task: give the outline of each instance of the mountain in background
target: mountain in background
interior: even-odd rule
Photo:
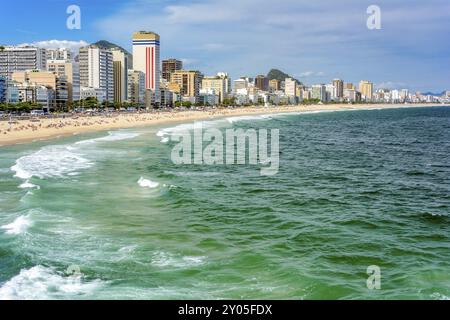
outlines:
[[[443,96],[445,95],[445,91],[441,92],[443,93],[432,93],[430,92],[422,93],[422,95],[427,96],[427,95],[434,96]]]
[[[286,78],[293,78],[299,84],[303,84],[299,80],[294,78],[278,69],[271,69],[267,75],[267,76],[269,79],[270,80],[274,80],[285,81]]]
[[[104,49],[109,49],[118,48],[122,50],[128,54],[130,55],[130,53],[126,50],[120,46],[105,40],[101,40],[92,44]]]
[[[133,57],[131,53],[126,50],[122,47],[118,45],[113,43],[106,40],[101,40],[91,44],[97,46],[100,48],[105,49],[109,49],[118,48],[128,54],[129,57],[128,62],[128,69],[132,69],[132,61]]]

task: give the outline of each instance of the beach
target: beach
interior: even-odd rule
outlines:
[[[11,145],[84,133],[115,129],[119,129],[143,126],[155,125],[174,122],[190,122],[198,120],[208,120],[223,117],[262,114],[325,111],[358,110],[364,110],[420,107],[435,106],[435,104],[414,104],[410,105],[400,104],[380,104],[362,105],[334,104],[332,105],[305,105],[274,107],[256,107],[226,108],[194,111],[194,110],[163,112],[125,113],[114,113],[91,116],[89,115],[76,115],[71,117],[39,118],[38,117],[25,120],[8,120],[0,121],[0,146]]]

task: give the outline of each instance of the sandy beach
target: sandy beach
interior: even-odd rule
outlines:
[[[337,104],[335,105],[307,105],[275,107],[251,107],[228,109],[214,109],[202,111],[184,111],[162,112],[134,113],[125,114],[123,113],[112,113],[109,115],[89,116],[85,115],[77,115],[72,117],[60,118],[32,118],[28,120],[22,120],[0,121],[0,146],[10,145],[54,138],[64,136],[83,133],[114,129],[129,128],[133,127],[155,125],[174,122],[190,122],[198,120],[205,120],[223,117],[261,114],[324,111],[353,110],[363,110],[436,106],[429,104],[397,105],[391,104],[358,105]]]

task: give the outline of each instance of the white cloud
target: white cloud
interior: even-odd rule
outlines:
[[[249,76],[264,73],[274,67],[291,74],[297,74],[303,77],[337,76],[353,82],[367,78],[375,82],[383,82],[387,76],[393,81],[419,81],[416,75],[431,72],[425,61],[436,64],[433,54],[448,52],[448,45],[444,40],[450,31],[448,0],[411,0],[407,3],[385,0],[377,0],[382,10],[382,30],[372,31],[367,29],[366,22],[368,16],[366,10],[371,3],[359,0],[342,0],[338,2],[331,0],[312,1],[308,0],[241,0],[237,1],[201,0],[168,1],[164,0],[128,0],[118,11],[96,22],[98,37],[110,40],[127,48],[131,48],[131,34],[138,30],[153,30],[161,35],[161,57],[195,57],[195,63],[192,67],[208,73],[226,69],[234,77],[245,75]],[[433,81],[449,78],[443,74],[437,76],[435,71]],[[400,69],[403,78],[397,77],[392,71]],[[441,65],[449,62],[441,57]],[[302,70],[326,70],[326,74],[322,72]]]
[[[39,41],[31,43],[24,43],[19,45],[22,46],[36,46],[41,48],[50,49],[65,48],[71,50],[72,52],[76,52],[81,47],[88,45],[89,44],[85,41],[79,40],[81,41],[61,40],[46,40],[42,41]]]

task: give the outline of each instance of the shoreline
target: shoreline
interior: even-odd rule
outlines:
[[[197,111],[188,110],[184,111],[145,113],[115,114],[108,116],[104,115],[96,116],[77,116],[68,118],[19,120],[10,125],[8,120],[0,122],[0,147],[15,145],[47,140],[74,135],[104,131],[114,129],[124,129],[128,128],[149,126],[177,122],[190,122],[200,120],[208,120],[227,117],[281,113],[298,113],[316,111],[345,111],[389,109],[449,106],[448,104],[382,104],[360,105],[335,104],[331,105],[307,105],[272,107],[245,107],[233,109],[216,109]]]

